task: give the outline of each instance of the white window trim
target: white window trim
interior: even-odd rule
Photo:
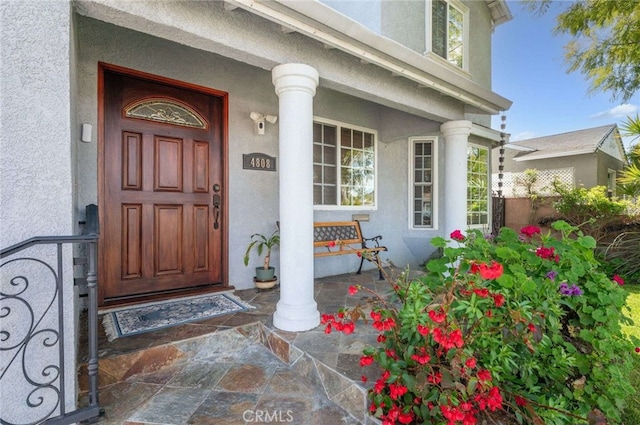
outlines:
[[[354,206],[332,205],[314,205],[314,210],[325,211],[353,211],[357,210],[374,211],[378,209],[378,191],[379,193],[378,176],[379,172],[378,167],[378,134],[377,130],[372,129],[343,122],[315,116],[313,118],[313,122],[316,123],[331,125],[338,127],[338,138],[340,133],[339,128],[344,127],[348,128],[352,130],[361,131],[373,134],[374,138],[374,205],[370,206]],[[340,189],[341,185],[341,179],[337,180],[338,197],[342,196],[341,195]],[[340,153],[340,140],[338,140],[337,153]],[[337,159],[338,169],[340,163],[339,158]]]
[[[617,182],[617,170],[612,169],[608,167],[607,174],[607,190],[611,190],[611,194],[612,196],[616,196]],[[613,176],[612,181],[613,187],[608,187],[610,179],[609,176]]]
[[[472,229],[484,229],[488,231],[492,228],[492,191],[491,187],[492,183],[491,178],[491,148],[487,146],[481,144],[473,143],[468,143],[468,148],[475,147],[487,150],[487,177],[488,181],[487,194],[487,224],[467,224],[467,228]],[[467,183],[468,181],[468,155],[466,159],[467,161]],[[468,198],[467,203],[468,205]],[[467,212],[468,215],[468,209]]]
[[[408,192],[407,196],[408,212],[408,226],[410,230],[419,231],[429,231],[438,230],[439,204],[438,187],[439,189],[438,168],[438,149],[439,141],[437,136],[417,136],[409,138],[408,173]],[[432,227],[415,227],[413,224],[413,218],[414,212],[413,208],[414,188],[414,169],[415,141],[432,141],[432,168],[433,172],[432,181],[432,203],[433,207],[432,218]]]
[[[424,55],[444,65],[449,67],[457,72],[463,71],[463,75],[469,76],[469,48],[470,38],[469,29],[470,25],[469,10],[464,4],[457,0],[445,0],[446,2],[451,4],[462,12],[463,16],[463,67],[461,68],[453,64],[447,59],[443,58],[439,55],[434,53],[432,49],[433,44],[432,33],[432,6],[433,0],[425,0],[425,50]]]

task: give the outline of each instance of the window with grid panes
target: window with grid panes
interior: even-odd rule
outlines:
[[[464,49],[464,26],[465,16],[463,10],[463,6],[451,1],[441,0],[432,0],[432,29],[431,34],[432,44],[431,48],[433,52],[457,66],[463,69]]]
[[[470,226],[479,226],[488,225],[489,221],[489,203],[490,199],[489,174],[489,149],[487,148],[475,145],[469,145],[467,152],[467,224]]]
[[[412,173],[412,227],[417,228],[432,228],[434,225],[434,174],[435,149],[435,141],[432,139],[412,139],[413,156]]]
[[[314,165],[314,205],[325,205],[363,207],[375,207],[375,132],[370,130],[356,128],[337,123],[314,122]]]

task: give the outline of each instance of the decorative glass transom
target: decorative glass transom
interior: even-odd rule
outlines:
[[[133,102],[125,107],[125,117],[134,118],[188,127],[203,129],[208,129],[208,122],[198,113],[191,108],[174,100],[161,98],[148,98]]]

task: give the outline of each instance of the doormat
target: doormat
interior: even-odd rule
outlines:
[[[254,307],[244,302],[231,293],[216,293],[192,297],[162,301],[100,311],[103,316],[103,324],[108,340],[111,341],[119,337],[130,336],[175,326],[181,324],[194,322],[228,314],[245,311]]]

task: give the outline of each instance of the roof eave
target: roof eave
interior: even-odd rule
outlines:
[[[492,19],[494,26],[500,25],[513,19],[513,15],[512,15],[509,7],[505,0],[485,0],[490,10]]]
[[[544,159],[564,157],[577,155],[588,154],[593,154],[594,152],[589,149],[584,150],[574,151],[568,152],[554,153],[538,155],[532,156],[528,155],[520,156],[513,159],[518,162],[523,161],[528,161]]]

